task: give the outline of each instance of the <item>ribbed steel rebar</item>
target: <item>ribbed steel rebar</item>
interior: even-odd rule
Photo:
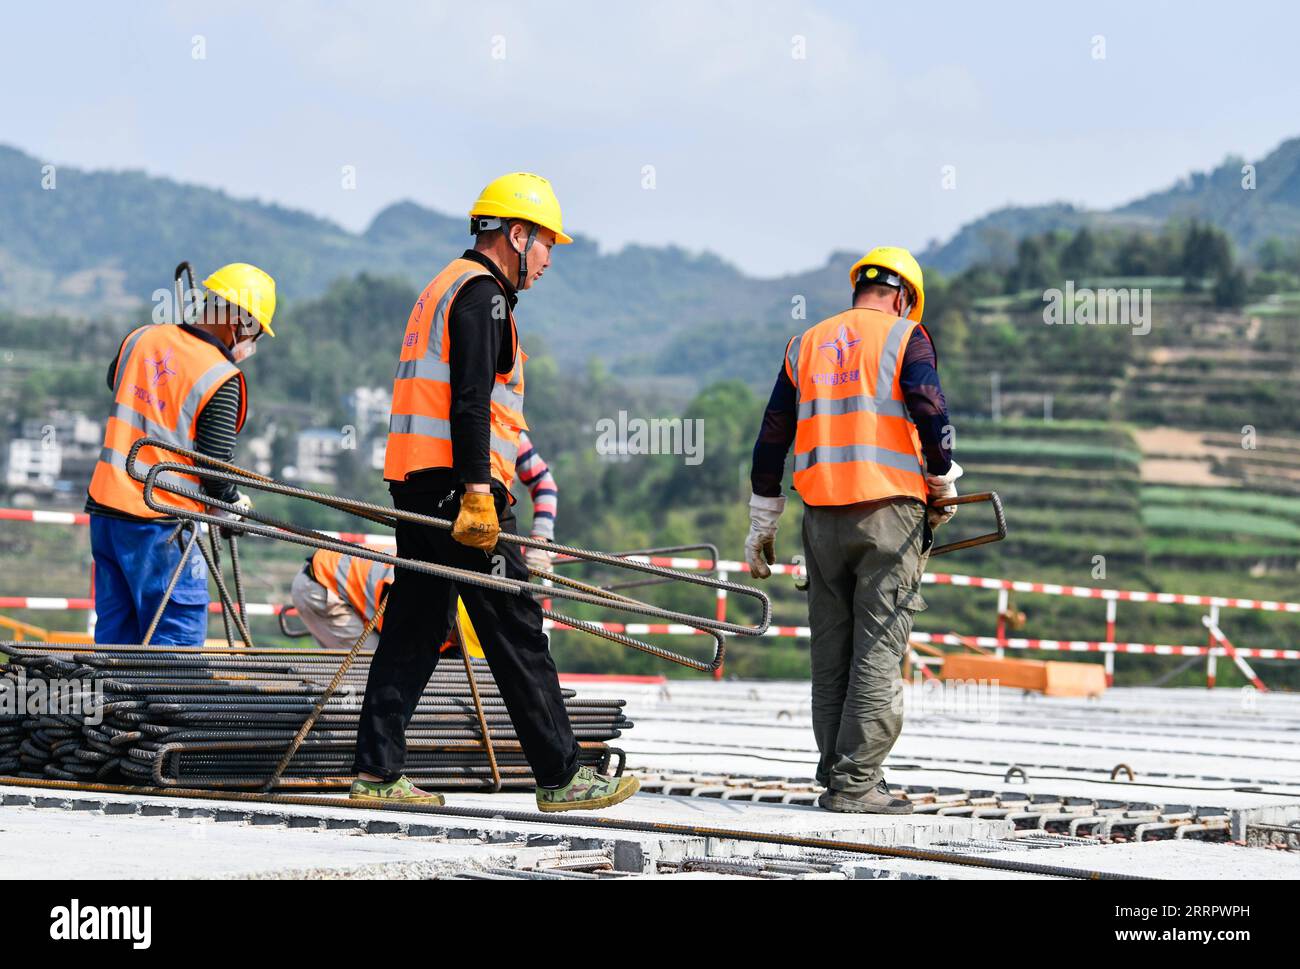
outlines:
[[[399,520],[436,528],[451,529],[450,521],[352,499],[325,495],[288,485],[231,464],[145,437],[134,444],[127,458],[127,471],[144,485],[144,501],[155,510],[212,526],[222,523],[219,517],[169,504],[157,497],[155,489],[189,498],[221,511],[244,515],[239,531],[326,549],[502,591],[542,598],[551,596],[679,623],[712,636],[715,656],[705,662],[594,624],[548,612],[548,616],[564,625],[698,670],[714,671],[723,661],[724,635],[762,635],[770,624],[771,602],[758,589],[709,576],[660,567],[619,556],[545,543],[549,551],[594,563],[642,572],[666,581],[677,581],[717,589],[755,600],[763,613],[757,626],[746,626],[710,616],[700,616],[657,607],[599,588],[547,573],[560,587],[542,587],[526,581],[493,576],[449,566],[399,558],[220,501],[173,482],[159,483],[160,474],[179,473],[312,501],[393,528]],[[136,465],[136,454],[146,445],[181,455],[193,463],[159,462],[144,472]],[[503,532],[498,539],[525,547],[542,547],[543,542]]]
[[[360,706],[373,654],[360,652],[354,665],[340,675],[338,650],[241,650],[127,646],[110,648],[26,643],[3,647],[9,657],[0,674],[14,682],[43,680],[51,696],[55,683],[71,683],[81,712],[0,715],[0,773],[35,779],[112,781],[147,786],[249,789],[263,786],[314,711],[319,711],[314,727],[291,757],[275,787],[289,789],[336,789],[349,783]],[[449,663],[437,667],[417,705],[408,733],[406,772],[418,783],[433,787],[528,788],[534,781],[498,688],[485,662],[463,667]],[[621,700],[585,699],[563,690],[564,699],[583,763],[605,770],[615,750],[606,744],[632,724],[623,716]],[[338,677],[336,693],[319,702],[331,677]],[[484,746],[485,732],[493,747],[496,772]],[[478,688],[482,717],[475,703],[470,674]]]

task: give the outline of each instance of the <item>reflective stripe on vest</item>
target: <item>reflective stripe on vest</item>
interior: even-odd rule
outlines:
[[[386,480],[400,481],[418,471],[431,468],[453,467],[451,432],[450,338],[448,325],[455,298],[466,283],[479,276],[491,276],[489,270],[471,259],[457,259],[443,269],[425,289],[410,314],[396,371],[384,471]],[[490,400],[491,474],[509,489],[515,475],[519,431],[527,429],[523,414],[525,353],[519,346],[514,317],[508,316],[516,354],[510,374],[496,374]]]
[[[394,569],[391,565],[323,549],[315,552],[312,558],[312,575],[321,585],[344,601],[367,623],[375,614],[385,586],[393,582]],[[382,616],[375,627],[382,630]]]
[[[787,347],[786,371],[796,389],[797,413],[793,483],[805,502],[812,505],[845,505],[894,497],[909,497],[925,502],[924,465],[919,437],[904,403],[900,381],[904,348],[917,323],[873,310],[857,309],[824,320],[793,339]]]
[[[151,324],[136,329],[124,341],[114,376],[114,401],[106,426],[102,448],[89,487],[90,496],[99,504],[142,518],[163,517],[143,503],[143,485],[126,474],[126,458],[134,441],[151,436],[177,447],[193,449],[196,419],[218,388],[233,377],[241,382],[241,408],[235,430],[242,429],[247,410],[247,394],[242,373],[217,347],[173,324]],[[140,450],[136,463],[139,470],[146,473],[155,463],[166,462],[193,465],[190,459],[160,448],[148,447]],[[198,477],[169,472],[158,477],[158,483],[198,489]],[[202,510],[204,504],[169,492],[158,495],[161,501],[191,510]]]

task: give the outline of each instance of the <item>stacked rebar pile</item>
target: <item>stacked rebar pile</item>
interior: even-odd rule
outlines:
[[[23,716],[0,713],[0,774],[11,773],[18,769],[19,759],[19,751],[22,740],[22,726]]]
[[[85,709],[80,712],[45,711],[32,715],[0,716],[0,774],[155,786],[254,789],[262,787],[339,666],[341,654],[317,650],[170,650],[144,647],[77,651],[26,643],[2,648],[10,656],[2,674],[10,680],[66,685],[71,682]],[[406,773],[417,783],[433,787],[492,787],[493,779],[470,686],[462,662],[443,660],[426,688],[407,733]],[[370,656],[361,654],[276,785],[280,788],[332,789],[348,786]],[[503,788],[527,788],[535,783],[488,665],[476,661],[474,673]],[[582,700],[566,689],[564,701],[586,764],[606,770],[613,750],[606,743],[632,724],[622,716],[623,700]]]

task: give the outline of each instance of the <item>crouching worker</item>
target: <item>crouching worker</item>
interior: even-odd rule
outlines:
[[[306,565],[295,577],[291,587],[292,602],[306,628],[321,647],[329,649],[350,649],[365,630],[393,579],[393,565],[325,549],[319,549],[311,556]],[[372,650],[377,646],[384,619],[380,616],[374,629],[368,635],[363,648]]]
[[[304,624],[321,647],[350,649],[375,614],[386,590],[392,584],[394,566],[325,549],[315,551],[295,578],[291,587],[292,601]],[[558,495],[558,488],[548,466],[524,431],[520,431],[516,468],[518,480],[528,488],[533,505],[531,538],[553,542]],[[524,556],[529,569],[550,571],[554,558],[546,549],[529,547]],[[372,650],[377,646],[384,619],[381,615],[362,648]],[[446,653],[464,637],[453,627],[440,652]],[[470,621],[460,599],[457,623],[469,627]],[[474,647],[471,654],[482,658],[476,636],[472,636]]]
[[[207,568],[197,547],[191,547],[189,561],[181,565],[184,541],[178,520],[150,509],[143,501],[143,485],[126,473],[127,454],[138,439],[150,437],[224,461],[231,461],[248,406],[248,393],[238,363],[250,356],[262,334],[270,334],[276,300],[274,279],[254,266],[238,263],[223,267],[204,280],[204,305],[198,323],[143,325],[127,335],[108,369],[107,382],[113,395],[100,456],[93,473],[84,510],[89,513],[96,594],[96,644],[141,644],[178,568],[178,578],[151,639],[152,644],[200,647],[206,639],[209,600]],[[187,473],[159,475],[157,495],[165,503],[196,511],[227,512],[163,490],[169,481],[210,497],[247,508],[250,502],[229,483],[203,480]],[[141,448],[136,464],[142,472],[161,461],[193,466],[191,459],[158,447]]]

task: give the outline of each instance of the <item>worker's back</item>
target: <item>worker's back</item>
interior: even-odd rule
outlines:
[[[813,505],[845,505],[903,496],[925,502],[924,462],[918,433],[907,412],[900,383],[904,348],[919,323],[872,309],[851,309],[819,322],[788,343],[785,370],[796,390],[798,407],[793,484],[805,503]]]
[[[101,506],[143,519],[162,517],[143,503],[143,486],[126,473],[126,460],[131,447],[140,438],[153,437],[178,447],[194,450],[196,419],[218,388],[234,377],[243,384],[243,375],[217,346],[174,324],[152,324],[139,327],[126,337],[118,356],[114,378],[114,401],[106,425],[103,446],[89,489],[90,498]],[[137,457],[142,471],[161,461],[191,464],[190,458],[146,446]],[[170,503],[200,512],[204,504],[171,493],[160,496]],[[242,426],[246,411],[247,393],[241,391],[236,431]],[[190,475],[170,477],[196,490],[199,481]]]

